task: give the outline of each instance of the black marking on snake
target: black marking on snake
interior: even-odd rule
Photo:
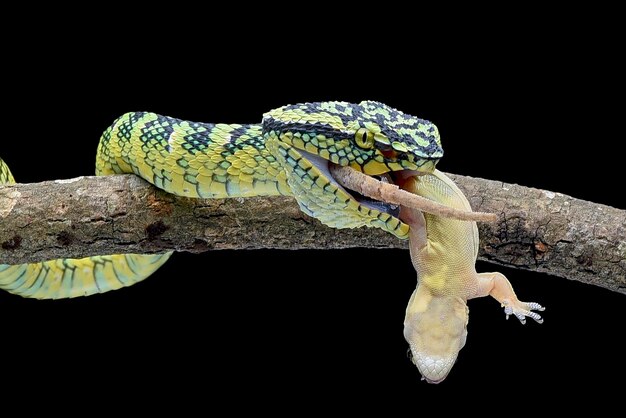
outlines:
[[[74,286],[75,275],[76,269],[72,269],[71,272],[69,279],[70,284],[70,288],[71,290]]]
[[[65,267],[63,275],[61,281],[62,279],[61,287],[63,287],[63,285],[66,279],[66,274],[69,270],[69,274],[70,289],[73,288],[75,271],[76,271],[76,267],[69,264],[68,260],[64,259],[63,262],[64,267]]]
[[[239,144],[235,144],[235,143],[241,136],[250,134],[249,133],[250,125],[241,125],[243,126],[233,129],[230,133],[231,137],[229,142],[234,145],[236,145],[238,149],[242,149],[247,143],[247,141],[243,141],[243,142]]]
[[[233,155],[237,152],[249,146],[259,149],[258,145],[255,145],[255,141],[253,137],[240,141],[240,138],[245,135],[250,135],[249,129],[251,125],[245,125],[230,132],[231,137],[230,140],[222,145],[223,151],[219,154],[224,158]]]
[[[193,185],[198,186],[199,183],[198,182],[196,178],[186,173],[186,174],[183,175],[184,180]]]
[[[140,139],[145,143],[155,143],[159,144],[165,149],[168,145],[168,140],[174,130],[167,121],[167,118],[160,118],[154,121],[147,121],[141,131]],[[150,155],[147,151],[145,155]]]
[[[124,254],[124,257],[126,261],[126,264],[131,272],[135,275],[139,275],[138,274],[134,269],[130,260],[129,259],[130,254]]]
[[[19,295],[23,294],[23,293],[27,290],[22,287],[30,277],[32,277],[33,276],[29,275],[24,279],[24,282],[17,285],[11,290],[15,291],[13,292]],[[24,275],[27,271],[28,269],[26,264],[22,274],[21,273],[20,277]]]
[[[153,184],[159,188],[163,189],[164,187],[163,179],[155,174],[153,174]]]
[[[41,287],[48,273],[49,269],[45,264],[42,264],[42,269],[40,270],[38,275],[34,281],[25,289],[24,288],[24,292],[26,292],[30,290],[35,290],[31,293],[36,293]],[[41,283],[39,283],[35,288],[35,286],[39,281],[41,277]],[[41,274],[45,271],[43,275]]]
[[[192,125],[194,129],[198,129],[199,127],[203,127],[207,130],[203,132],[192,132],[182,137],[183,142],[182,147],[190,153],[190,154],[195,155],[196,152],[206,149],[210,143],[215,142],[211,139],[210,132],[214,129],[215,124],[207,123],[194,123]]]
[[[112,129],[114,128],[110,127],[106,129],[106,130],[103,134],[101,139],[101,143],[104,144],[108,144],[111,138]],[[116,120],[112,126],[115,126],[115,123],[117,123],[117,120]],[[107,151],[106,154],[108,157],[108,150],[105,151]],[[99,146],[102,147],[102,145]]]
[[[127,140],[131,138],[135,125],[145,116],[146,112],[134,112],[121,116],[112,126],[117,127],[117,136],[120,140],[123,138]],[[124,118],[126,115],[126,120],[122,121],[118,127],[117,122]]]
[[[112,267],[113,272],[116,279],[122,286],[126,286],[126,283],[120,279],[120,276],[117,271],[116,267],[116,263],[113,263],[111,259],[110,263]]]
[[[271,118],[266,118],[263,123],[263,133],[272,132],[272,131],[277,135],[288,132],[295,133],[307,134],[312,137],[323,135],[334,140],[339,140],[349,138],[351,135],[345,132],[340,132],[336,129],[328,125],[318,122],[311,123],[289,122],[289,123]]]
[[[27,265],[23,265],[22,272],[10,283],[11,285],[17,282],[18,281],[26,274],[27,270],[28,270]],[[21,287],[22,284],[20,284],[16,286],[12,288],[11,289],[8,285],[7,288],[7,289],[14,290],[20,287]]]
[[[102,261],[101,260],[97,260],[94,264],[95,264],[93,270],[93,282],[99,294],[101,291],[100,287],[98,283],[97,275],[97,271],[98,269],[102,270],[104,269],[104,265]]]
[[[20,248],[22,240],[22,238],[18,235],[16,235],[9,239],[10,240],[4,241],[1,245],[2,249],[7,250],[14,250]]]

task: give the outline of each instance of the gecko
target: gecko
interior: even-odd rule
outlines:
[[[512,314],[524,324],[527,316],[540,323],[544,322],[536,311],[543,311],[544,307],[537,303],[519,301],[510,282],[502,273],[476,273],[475,264],[478,253],[479,237],[476,222],[450,219],[427,213],[402,205],[400,218],[410,226],[409,236],[411,261],[417,273],[418,284],[411,297],[406,310],[404,325],[404,336],[409,344],[412,360],[426,381],[430,383],[440,383],[447,377],[466,341],[469,315],[467,300],[489,295],[498,301],[504,309],[507,319]],[[404,190],[449,206],[465,210],[471,210],[468,200],[452,180],[439,170],[435,170],[432,174],[409,177],[399,184]]]

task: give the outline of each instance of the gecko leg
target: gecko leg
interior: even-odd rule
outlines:
[[[538,313],[532,311],[543,311],[546,309],[539,304],[534,302],[523,302],[518,299],[508,279],[501,273],[495,272],[493,273],[481,273],[477,274],[478,290],[475,297],[478,297],[490,295],[499,302],[504,308],[507,320],[511,314],[518,318],[522,324],[525,324],[525,318],[529,317],[540,323],[544,322],[542,318]]]

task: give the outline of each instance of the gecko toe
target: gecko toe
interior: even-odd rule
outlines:
[[[505,313],[507,320],[510,315],[514,315],[523,325],[526,323],[526,317],[532,318],[535,321],[540,324],[544,322],[542,318],[538,313],[532,311],[543,311],[546,309],[538,303],[532,302],[527,303],[519,301],[511,302],[507,300],[502,303]]]
[[[544,307],[538,303],[532,302],[530,302],[526,304],[528,310],[543,311],[545,310],[545,307]]]

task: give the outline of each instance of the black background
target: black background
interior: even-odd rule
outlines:
[[[626,374],[624,332],[626,297],[607,290],[541,274],[477,263],[477,271],[501,271],[511,280],[520,298],[546,305],[544,325],[504,320],[502,309],[492,299],[471,300],[468,341],[447,381],[438,386],[426,385],[407,357],[403,331],[404,310],[416,281],[407,251],[384,250],[311,251],[220,251],[200,255],[178,254],[151,278],[130,288],[93,297],[62,301],[34,301],[0,292],[3,377],[17,391],[33,384],[62,396],[112,399],[142,387],[153,391],[149,402],[170,400],[182,407],[243,406],[225,401],[231,396],[273,407],[288,399],[303,405],[326,405],[330,399],[342,408],[450,402],[466,392],[480,389],[483,398],[498,393],[530,409],[530,399],[564,401],[580,396],[608,396],[620,386],[609,379]],[[431,46],[415,33],[382,39],[382,47],[372,41],[344,40],[339,45],[322,36],[289,43],[263,40],[252,32],[242,44],[223,34],[205,34],[199,43],[169,42],[149,32],[109,44],[82,38],[81,31],[42,37],[35,43],[6,52],[5,118],[0,151],[19,182],[30,182],[92,174],[99,135],[116,117],[127,111],[146,110],[190,120],[232,123],[258,122],[265,111],[289,103],[326,100],[377,100],[438,124],[446,154],[438,167],[442,170],[541,188],[623,208],[623,122],[622,83],[615,51],[600,38],[596,41],[557,32],[533,42],[522,35],[491,45],[497,34],[463,42],[461,37],[445,47]],[[57,383],[61,377],[71,382],[68,386]]]

